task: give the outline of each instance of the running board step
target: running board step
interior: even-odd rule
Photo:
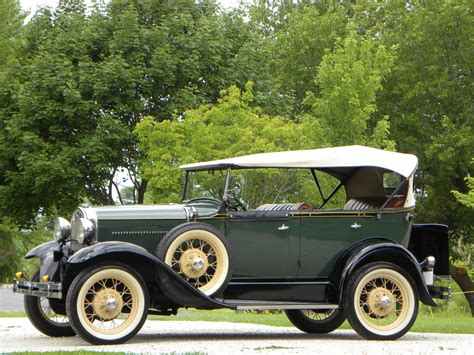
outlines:
[[[240,300],[226,299],[216,298],[217,301],[222,302],[226,304],[231,308],[238,310],[263,310],[298,309],[336,309],[340,306],[336,304],[321,303],[317,304],[313,303],[287,302],[273,301],[249,300]]]

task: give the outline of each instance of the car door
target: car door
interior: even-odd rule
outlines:
[[[234,278],[287,279],[297,277],[300,236],[300,218],[291,218],[287,211],[237,211],[227,213],[226,228],[226,236],[231,243],[234,268]]]
[[[377,218],[377,212],[363,212],[327,211],[314,212],[302,219],[301,226],[301,265],[298,274],[299,278],[327,277],[333,269],[337,260],[342,254],[346,250],[361,240],[369,238],[384,238],[399,243],[408,237],[409,227],[405,213],[383,213],[381,218]]]

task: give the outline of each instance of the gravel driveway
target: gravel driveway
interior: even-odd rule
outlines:
[[[318,336],[304,334],[294,328],[218,322],[147,321],[139,334],[125,344],[110,346],[91,346],[79,337],[65,338],[48,338],[37,331],[26,318],[0,318],[0,352],[27,351],[47,351],[54,350],[71,351],[75,350],[118,351],[136,353],[176,353],[241,354],[245,353],[262,354],[305,354],[309,353],[366,354],[371,353],[384,354],[425,354],[442,353],[471,354],[474,347],[474,335],[459,335],[409,333],[397,341],[388,342],[363,341],[355,332],[346,330],[337,331],[328,335]]]

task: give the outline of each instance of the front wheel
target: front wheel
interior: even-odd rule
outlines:
[[[365,265],[355,271],[345,290],[344,306],[349,323],[358,334],[369,340],[394,340],[404,335],[411,327],[416,319],[418,311],[418,297],[417,290],[411,277],[402,269],[391,263],[378,262]]]
[[[285,312],[288,318],[293,325],[302,331],[311,334],[323,334],[331,332],[340,327],[345,320],[345,315],[343,309],[333,309],[331,310],[286,310]]]
[[[85,269],[74,279],[68,291],[66,303],[66,310],[72,326],[78,335],[92,344],[117,344],[125,342],[136,334],[141,328],[147,316],[149,304],[149,296],[144,282],[141,276],[133,270],[120,263],[108,263]]]
[[[27,316],[36,329],[47,336],[56,337],[67,337],[76,335],[69,323],[68,318],[64,315],[56,313],[55,307],[51,304],[60,300],[49,300],[48,298],[25,295],[24,298],[24,305]],[[39,270],[37,270],[31,278],[32,281],[39,281]]]

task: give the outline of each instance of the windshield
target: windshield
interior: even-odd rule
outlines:
[[[206,171],[188,172],[188,180],[184,197],[184,200],[191,200],[197,198],[211,198],[219,200],[223,200],[222,199],[224,192],[225,183],[226,177],[226,171]]]
[[[262,205],[267,204],[296,203],[304,203],[314,208],[318,208],[323,202],[322,198],[310,169],[272,169],[252,169],[232,170],[228,188],[228,201],[232,204],[236,197],[249,210],[253,210]],[[197,171],[190,172],[186,189],[185,200],[191,200],[195,198],[211,198],[219,200],[223,200],[227,171]],[[338,184],[339,180],[325,173],[318,173],[318,179],[324,196],[328,195]],[[330,209],[343,207],[346,201],[345,188],[341,188],[327,203],[323,208]]]

